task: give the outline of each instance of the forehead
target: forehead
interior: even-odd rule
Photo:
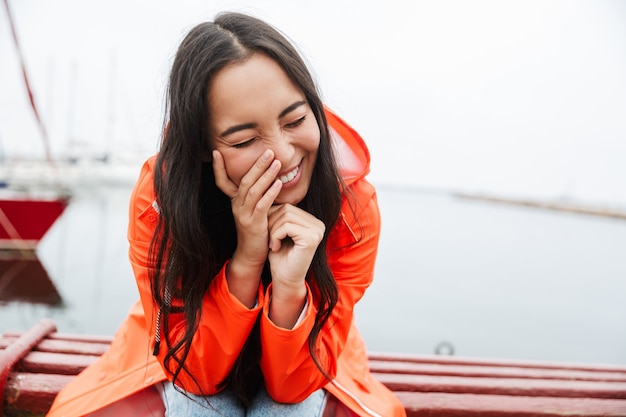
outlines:
[[[275,118],[284,108],[296,101],[304,99],[304,94],[292,81],[281,66],[274,60],[263,54],[256,53],[244,61],[228,65],[216,74],[209,86],[208,95],[208,100],[211,118],[210,123],[222,126],[229,123],[253,122],[257,120],[243,120],[247,118],[256,118],[264,116],[271,116]]]

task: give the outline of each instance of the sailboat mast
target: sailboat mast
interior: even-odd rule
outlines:
[[[15,26],[9,6],[8,0],[3,0],[8,18],[14,45],[15,45],[20,62],[24,82],[32,109],[42,137],[44,144],[45,155],[48,162],[52,162],[52,160],[50,148],[47,131],[43,122],[40,116],[30,84],[24,58],[19,43]]]

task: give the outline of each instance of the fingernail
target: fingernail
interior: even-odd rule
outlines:
[[[271,156],[271,152],[269,149],[265,151],[262,156],[263,161],[267,161],[270,157]]]
[[[218,156],[218,154],[217,156],[218,152],[217,150],[213,150],[212,153],[213,160],[215,160]]]

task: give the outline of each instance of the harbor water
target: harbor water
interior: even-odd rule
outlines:
[[[454,197],[448,193],[381,186],[377,188],[383,223],[375,281],[356,309],[356,319],[370,350],[430,354],[443,344],[456,355],[465,356],[575,362],[626,364],[626,256],[626,221],[621,220],[474,201]],[[60,332],[112,335],[138,296],[127,254],[126,228],[130,187],[101,187],[79,190],[62,216],[43,238],[37,250],[37,256],[63,300],[58,306],[12,301],[0,303],[0,331],[28,329],[44,316],[54,318]]]

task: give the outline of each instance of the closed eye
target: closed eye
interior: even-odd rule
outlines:
[[[290,123],[286,124],[285,125],[286,128],[293,128],[298,126],[302,124],[304,121],[306,117],[306,115]]]
[[[238,149],[240,148],[244,148],[250,145],[255,141],[256,141],[257,137],[254,137],[250,139],[243,142],[241,142],[233,145],[231,146]]]

